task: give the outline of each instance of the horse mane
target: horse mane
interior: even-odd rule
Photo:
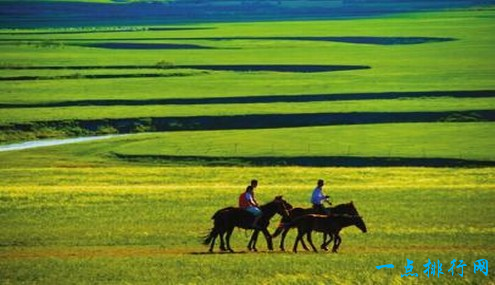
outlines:
[[[357,214],[355,215],[359,215],[355,206],[354,205],[353,201],[348,202],[350,203],[346,203],[340,204],[336,206],[331,208],[332,212],[337,212],[341,209],[346,208],[350,208]]]

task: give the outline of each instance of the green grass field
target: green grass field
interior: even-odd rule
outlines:
[[[0,171],[2,211],[0,242],[0,272],[4,283],[34,282],[49,283],[91,283],[100,282],[123,283],[215,283],[229,279],[241,283],[359,283],[383,283],[400,282],[407,258],[414,261],[414,271],[421,275],[413,283],[467,283],[490,284],[493,277],[473,273],[473,262],[479,259],[491,260],[494,256],[493,237],[495,227],[492,206],[495,197],[492,169],[366,168],[302,168],[136,167],[125,166],[100,168],[5,168]],[[249,235],[237,229],[233,236],[233,246],[240,254],[227,255],[203,254],[207,249],[200,244],[200,238],[212,225],[210,217],[217,209],[234,204],[247,179],[259,177],[258,200],[267,202],[278,194],[284,194],[287,200],[297,206],[307,206],[312,185],[317,177],[325,177],[328,181],[327,189],[337,204],[353,200],[366,222],[369,232],[363,235],[355,228],[345,229],[340,253],[266,253],[266,243],[261,239],[259,245],[260,253],[244,253]],[[423,266],[429,259],[441,261],[445,275],[428,279],[423,273]],[[453,258],[465,261],[464,277],[452,277],[447,271]],[[374,266],[395,263],[395,269],[377,270]],[[287,247],[291,248],[295,236],[292,231],[287,238]]]
[[[30,149],[0,153],[0,284],[201,284],[373,284],[495,284],[491,270],[487,276],[473,270],[478,259],[494,260],[495,211],[495,176],[494,167],[472,167],[479,162],[494,163],[495,120],[494,8],[475,9],[406,14],[340,21],[213,23],[183,27],[208,28],[195,30],[149,30],[144,27],[112,33],[106,28],[71,30],[52,29],[0,30],[0,144],[43,138],[81,136],[112,133],[146,132],[92,142]],[[327,180],[326,190],[336,204],[354,201],[370,232],[363,234],[356,228],[344,229],[341,253],[267,252],[264,240],[259,240],[259,253],[245,252],[250,232],[235,230],[231,243],[237,254],[208,254],[200,239],[212,228],[211,215],[220,208],[236,205],[238,197],[252,177],[260,180],[256,198],[264,204],[280,194],[295,206],[309,207],[309,196],[318,178]],[[394,161],[417,159],[423,167],[391,167],[377,163],[369,167],[304,167],[278,165],[277,161],[298,157],[308,158],[379,159]],[[183,65],[291,65],[292,72],[258,71],[243,72],[179,67]],[[211,49],[114,49],[83,46],[103,43],[200,45]],[[158,122],[174,116],[186,120],[199,115],[216,121],[234,116],[238,124],[226,129],[214,130],[201,120]],[[369,69],[320,72],[297,72],[308,65],[365,66]],[[428,278],[423,272],[429,259],[442,262],[443,275]],[[432,160],[457,159],[463,167],[429,167]],[[465,261],[464,277],[448,272],[453,259]],[[328,118],[322,123],[316,119],[327,113],[346,114],[348,121],[337,123]],[[275,166],[255,167],[239,159],[273,161]],[[404,45],[405,38],[434,38],[438,41]],[[416,277],[403,277],[407,259],[412,260]],[[317,123],[292,128],[303,115]],[[268,116],[274,116],[287,126],[274,128]],[[290,231],[285,248],[291,249],[296,231]],[[375,266],[393,263],[395,268],[378,270]],[[399,119],[404,114],[422,119],[418,121]],[[348,123],[351,118],[363,116],[361,123]],[[397,119],[386,121],[386,115],[395,114]],[[274,230],[279,218],[275,218],[269,230]],[[201,161],[206,157],[220,161]]]
[[[493,89],[493,25],[491,8],[478,10],[409,14],[390,17],[344,21],[269,22],[269,30],[266,23],[225,23],[193,26],[207,30],[140,30],[111,33],[103,28],[101,33],[57,33],[58,29],[17,31],[2,34],[0,49],[2,53],[0,76],[6,78],[29,76],[38,76],[53,79],[41,80],[3,80],[0,85],[0,104],[18,106],[13,108],[2,107],[0,114],[0,140],[4,143],[35,138],[60,137],[94,133],[86,130],[72,131],[48,126],[40,127],[44,121],[63,121],[103,119],[208,116],[218,117],[232,115],[261,114],[309,114],[351,112],[441,112],[492,110],[494,106],[493,94],[480,97],[438,97],[439,91],[476,91]],[[200,65],[252,64],[331,65],[362,65],[372,67],[365,70],[308,73],[288,72],[247,72],[170,69],[178,65]],[[304,100],[304,96],[316,94],[371,94],[373,99],[366,100],[324,100],[320,101],[249,103],[249,98],[268,96],[293,95]],[[193,44],[211,47],[216,49],[196,50],[168,49],[164,50],[142,49],[137,50],[82,47],[78,44],[107,43],[156,43]],[[344,42],[337,41],[345,37],[371,38],[378,42],[389,41],[400,43],[400,38],[417,37],[448,38],[454,41],[388,45]],[[174,104],[145,103],[149,100],[223,98],[247,99],[244,103],[178,105]],[[424,95],[390,99],[382,92],[409,92],[422,91]],[[21,131],[8,126],[12,124],[38,122],[34,129]],[[132,75],[137,77],[127,78],[88,79],[83,76],[111,76]],[[49,66],[66,67],[60,70],[40,69],[11,69],[22,67],[34,68]],[[126,106],[121,104],[122,100],[142,101],[142,105]],[[90,104],[113,99],[111,104],[95,107]],[[448,144],[452,136],[434,137]],[[315,37],[333,37],[335,41],[314,40]],[[59,107],[41,106],[41,104],[67,104]],[[38,108],[22,108],[23,104],[34,105],[39,104]],[[166,75],[171,77],[146,78],[150,75]],[[141,66],[138,68],[115,68],[115,66]],[[435,127],[425,126],[428,132],[435,132]],[[334,137],[338,134],[327,132],[325,137]],[[87,69],[76,69],[77,66],[94,66]],[[488,140],[493,140],[492,132],[487,132]],[[104,132],[113,132],[103,125]],[[168,69],[156,69],[157,65]]]

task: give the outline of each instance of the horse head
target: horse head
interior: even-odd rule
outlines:
[[[359,214],[354,204],[352,200],[351,202],[342,204],[340,204],[330,209],[332,213],[341,214],[355,215],[359,215]]]
[[[360,215],[355,206],[353,201],[348,202],[350,203],[346,203],[338,205],[333,208],[332,207],[331,213],[336,214],[334,215],[341,216],[347,218],[349,218],[353,223],[357,227],[364,233],[368,232],[367,231],[367,228],[364,221],[362,216]]]
[[[352,200],[350,201],[352,202],[348,203],[348,207],[350,212],[353,212],[353,214],[356,218],[356,226],[364,233],[368,232],[367,231],[367,228],[362,216],[360,215],[359,214]]]
[[[365,223],[362,217],[363,216],[356,215],[358,216],[354,216],[356,217],[355,223],[356,227],[358,227],[363,233],[367,233],[367,228]]]
[[[290,211],[293,207],[292,205],[282,198],[284,197],[280,195],[275,197],[274,201],[278,206],[277,213],[284,217],[289,217],[289,209]]]

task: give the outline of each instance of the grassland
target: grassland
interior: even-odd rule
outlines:
[[[352,158],[424,159],[423,166],[436,159],[451,159],[472,161],[494,162],[494,64],[494,9],[487,9],[398,15],[377,18],[336,21],[221,23],[176,27],[141,27],[111,31],[107,28],[63,30],[58,29],[2,30],[0,36],[0,143],[39,138],[77,136],[99,133],[155,132],[114,138],[103,141],[0,153],[0,283],[85,284],[103,283],[198,284],[219,284],[227,280],[241,284],[402,284],[406,259],[412,260],[417,277],[406,281],[413,284],[495,284],[491,271],[487,276],[473,272],[473,262],[480,259],[494,260],[495,183],[493,167],[440,168],[424,167],[251,167],[236,158],[276,160],[282,158]],[[308,198],[316,179],[323,178],[335,203],[354,201],[370,232],[364,235],[354,228],[345,230],[340,254],[267,252],[263,239],[259,242],[260,253],[245,253],[248,234],[236,230],[232,243],[238,254],[208,254],[200,239],[212,227],[210,216],[218,209],[235,204],[239,194],[252,177],[261,180],[256,198],[263,203],[282,193],[294,206],[309,206]],[[312,65],[369,66],[369,69],[325,72],[224,71],[176,67],[187,65],[281,65],[303,66]],[[216,130],[193,128],[198,121],[167,121],[171,128],[162,133],[153,122],[175,117],[185,120],[200,116],[217,119],[234,118],[245,127]],[[109,49],[86,46],[97,43],[206,45],[212,49]],[[442,261],[444,276],[427,278],[422,272],[428,259]],[[201,156],[228,160],[234,167],[202,166]],[[268,117],[295,126],[301,116],[310,116],[312,124],[296,127],[275,127]],[[465,260],[464,277],[449,275],[451,260]],[[330,119],[318,121],[326,113],[345,114],[349,119],[337,125]],[[429,37],[439,40],[407,45],[404,38]],[[377,270],[374,266],[393,263],[396,268]],[[425,120],[407,121],[400,119],[403,114]],[[350,119],[364,115],[359,124],[350,124]],[[398,116],[392,122],[380,118],[390,114]],[[350,37],[366,43],[342,42]],[[287,244],[290,249],[295,233],[291,232]],[[446,114],[429,120],[432,112]],[[185,162],[181,157],[195,158]]]
[[[492,238],[495,227],[492,206],[495,194],[492,169],[359,168],[308,168],[134,167],[124,166],[99,168],[4,168],[0,171],[2,211],[0,242],[0,270],[3,282],[78,283],[108,282],[113,283],[203,283],[212,284],[228,279],[243,283],[276,283],[293,284],[321,282],[326,283],[386,283],[399,282],[407,258],[414,261],[414,271],[420,273],[415,283],[467,283],[490,284],[492,277],[473,273],[473,262],[479,259],[491,260],[494,256]],[[209,218],[215,210],[234,203],[247,177],[258,177],[262,183],[258,191],[258,199],[267,203],[275,194],[283,194],[293,205],[306,205],[313,180],[320,176],[328,179],[328,190],[337,204],[353,200],[367,223],[369,234],[362,234],[356,229],[345,230],[341,254],[248,253],[231,255],[201,254],[206,250],[198,239],[212,226]],[[422,272],[428,259],[441,260],[445,275],[428,279]],[[465,261],[464,277],[452,277],[447,271],[453,258]],[[235,231],[232,244],[237,251],[244,252],[248,237],[241,231]],[[374,266],[395,263],[395,269],[378,271]],[[292,232],[288,239],[289,248],[295,236]],[[259,248],[264,251],[265,245],[261,239]]]
[[[432,158],[468,159],[482,161],[494,161],[493,152],[494,143],[492,137],[493,123],[409,123],[407,124],[385,124],[353,125],[251,130],[211,131],[195,131],[154,133],[126,136],[109,140],[48,148],[28,150],[21,152],[10,152],[0,153],[0,159],[7,165],[34,165],[47,166],[52,162],[56,164],[60,157],[75,162],[82,161],[95,164],[118,163],[118,159],[110,154],[118,154],[129,158],[138,157],[149,163],[159,162],[160,157],[175,156],[187,156],[227,158],[232,157],[286,157],[359,157]]]
[[[0,120],[2,127],[0,138],[3,143],[38,138],[121,132],[126,132],[111,120],[125,119],[151,121],[155,118],[206,116],[220,118],[227,116],[293,114],[285,122],[297,124],[299,114],[352,113],[370,113],[370,117],[392,112],[404,112],[412,115],[418,112],[475,112],[494,109],[493,95],[455,97],[439,96],[441,91],[472,92],[493,89],[493,62],[492,9],[477,11],[454,11],[446,13],[427,13],[348,21],[317,21],[281,22],[263,23],[236,23],[190,26],[199,30],[139,29],[112,33],[105,29],[88,33],[58,33],[57,29],[50,30],[12,31],[1,36],[2,66],[0,78],[39,76],[53,79],[41,80],[3,80],[0,85],[2,109]],[[383,147],[362,148],[346,135],[356,131],[355,126],[318,129],[325,132],[312,146],[315,155],[355,154],[356,149],[371,150],[364,156],[385,155],[433,156],[491,160],[492,136],[490,119],[452,115],[457,123],[479,121],[477,130],[470,139],[455,138],[459,132],[449,131],[441,134],[434,125],[409,126],[415,135],[408,136],[388,139],[391,143]],[[341,65],[364,65],[372,68],[364,70],[308,73],[294,72],[245,72],[179,69],[173,67],[184,65],[236,65],[240,64]],[[214,48],[205,50],[156,49],[109,49],[84,47],[96,43],[195,44]],[[172,104],[165,100],[198,99],[231,100],[223,103]],[[228,145],[227,153],[243,139],[242,137],[212,142],[219,153],[224,145]],[[389,125],[361,131],[366,137],[385,138],[379,131],[387,131],[395,126]],[[258,149],[254,148],[250,155],[260,155],[269,151],[282,140],[277,138]],[[403,44],[406,38],[454,39],[449,41]],[[147,148],[149,155],[169,154],[177,151],[174,147],[158,151],[151,142]],[[301,152],[282,144],[274,154],[288,156]],[[438,151],[436,145],[448,146],[451,140],[464,140],[453,151]],[[387,97],[390,92],[415,92],[425,94],[391,99]],[[134,132],[166,129],[161,126],[126,127]],[[330,95],[363,96],[360,100],[330,100]],[[329,147],[325,139],[343,137],[336,148]],[[429,145],[425,134],[432,135],[432,151],[416,151]],[[256,132],[256,137],[272,137],[273,129]],[[89,131],[83,124],[92,120],[103,120]],[[192,129],[187,124],[180,122],[173,126],[173,130]],[[283,96],[293,96],[302,102],[284,102]],[[350,37],[361,39],[364,43],[341,42]],[[116,76],[116,78],[94,79],[85,76]],[[452,119],[424,120],[436,124]],[[123,75],[135,75],[135,78],[117,78]],[[324,95],[327,99],[315,99],[315,95]],[[235,97],[245,101],[239,103],[232,102]],[[396,127],[400,128],[404,122],[398,119]],[[269,102],[254,100],[271,97]],[[399,44],[387,45],[379,42],[395,42]],[[69,127],[46,123],[53,121]],[[126,105],[125,100],[135,101],[132,105]],[[16,124],[28,124],[19,129]],[[45,69],[17,69],[25,67]]]

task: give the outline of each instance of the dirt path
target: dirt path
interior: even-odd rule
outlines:
[[[48,258],[69,259],[73,258],[78,259],[103,258],[150,257],[190,255],[197,255],[199,256],[217,254],[231,254],[233,253],[221,252],[208,253],[207,248],[202,249],[198,248],[194,249],[178,248],[170,249],[158,247],[147,247],[131,246],[127,247],[121,246],[100,246],[96,247],[24,247],[5,249],[0,249],[0,260],[17,259],[27,259]],[[387,247],[355,247],[343,249],[341,254],[388,253],[427,253],[438,252],[442,253],[449,252],[495,252],[495,247],[468,247],[432,246],[425,246],[421,247],[407,247],[403,248]],[[234,254],[293,254],[289,248],[287,252],[282,252],[278,250],[271,252],[263,250],[256,252],[250,252],[243,250],[235,252]],[[313,254],[315,253],[301,251],[297,254]],[[320,251],[319,254],[330,254],[332,253]]]

